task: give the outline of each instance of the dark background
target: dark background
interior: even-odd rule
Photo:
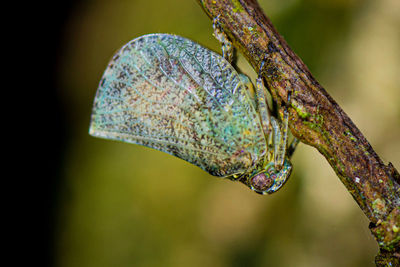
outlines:
[[[22,215],[23,235],[21,241],[17,240],[18,256],[14,257],[12,261],[21,262],[31,264],[35,262],[41,266],[58,266],[57,259],[57,219],[59,215],[62,189],[65,184],[65,175],[63,171],[66,150],[72,138],[69,130],[67,118],[67,111],[60,96],[60,91],[65,89],[59,80],[59,74],[62,64],[62,56],[65,51],[65,36],[68,23],[77,7],[82,1],[66,1],[21,2],[17,8],[25,7],[22,16],[28,29],[27,33],[19,45],[28,45],[29,49],[28,71],[26,73],[26,79],[29,83],[25,83],[24,90],[27,94],[25,99],[28,103],[24,115],[30,115],[30,119],[23,126],[23,138],[27,137],[28,132],[26,128],[30,129],[31,135],[29,139],[26,167],[20,166],[21,172],[25,174],[27,194],[28,198],[23,203]],[[24,248],[21,254],[20,247]]]

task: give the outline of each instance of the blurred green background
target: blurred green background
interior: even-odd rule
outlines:
[[[55,244],[56,267],[143,266],[373,266],[377,247],[368,229],[368,221],[322,156],[313,148],[301,144],[293,157],[294,171],[291,178],[282,190],[270,196],[260,196],[241,184],[213,177],[198,168],[172,156],[144,147],[97,139],[89,136],[88,131],[92,103],[98,83],[107,64],[114,52],[126,42],[143,34],[162,32],[181,35],[219,52],[219,45],[212,35],[212,23],[195,0],[113,0],[87,0],[78,2],[65,24],[62,49],[59,57],[60,67],[57,78],[58,92],[66,118],[68,139],[61,171],[63,179],[57,198]],[[259,3],[278,30],[308,66],[313,74],[358,126],[384,161],[392,161],[396,168],[400,168],[400,0],[363,1],[359,0],[264,0]],[[254,78],[254,72],[241,57],[238,62],[241,70]]]

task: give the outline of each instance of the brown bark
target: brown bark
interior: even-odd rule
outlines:
[[[211,19],[219,17],[219,24],[232,42],[242,53],[257,72],[264,58],[266,62],[262,71],[264,80],[275,102],[280,106],[288,105],[290,116],[289,126],[292,133],[303,142],[316,148],[327,160],[360,207],[371,222],[370,227],[380,247],[381,252],[376,259],[376,264],[382,267],[386,260],[392,261],[393,266],[399,266],[400,220],[400,175],[392,164],[385,165],[359,130],[341,108],[315,79],[300,58],[291,50],[286,42],[279,34],[259,6],[256,0],[197,0]],[[292,94],[288,103],[288,92]]]

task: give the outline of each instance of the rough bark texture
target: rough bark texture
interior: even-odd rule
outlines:
[[[325,157],[347,189],[371,222],[370,228],[380,246],[380,253],[376,258],[376,264],[381,267],[390,262],[394,266],[399,266],[400,232],[400,175],[392,164],[385,165],[359,130],[341,108],[315,79],[302,61],[289,47],[284,39],[280,36],[259,6],[256,0],[197,0],[211,19],[218,17],[220,25],[229,38],[247,59],[257,72],[263,59],[267,60],[261,73],[275,102],[280,106],[285,105],[289,106],[290,118],[289,124],[292,134],[303,142],[316,148]],[[288,103],[288,92],[292,93]]]

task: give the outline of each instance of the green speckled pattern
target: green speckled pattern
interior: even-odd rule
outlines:
[[[102,78],[95,98],[90,129],[90,134],[97,137],[118,140],[150,147],[171,154],[198,166],[213,175],[221,177],[247,173],[255,166],[263,163],[267,148],[259,117],[253,103],[239,74],[223,57],[187,39],[178,36],[166,34],[151,34],[134,39],[117,52],[109,64]]]

